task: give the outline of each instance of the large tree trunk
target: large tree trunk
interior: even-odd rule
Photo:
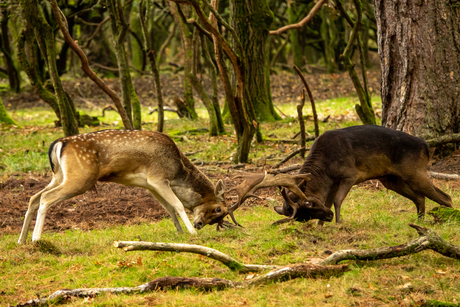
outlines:
[[[443,134],[459,132],[460,119],[459,115],[460,83],[460,12],[457,1],[450,0],[408,1],[374,0],[375,11],[378,30],[378,46],[381,63],[382,79],[381,93],[382,99],[382,125],[388,127],[404,131],[426,139],[436,137]]]
[[[269,95],[269,84],[266,83],[265,76],[265,70],[270,68],[266,65],[266,43],[269,29],[274,17],[268,5],[267,0],[232,0],[230,2],[234,24],[234,28],[243,47],[245,62],[245,74],[244,76],[247,95],[249,99],[248,104],[252,104],[258,121],[271,121],[279,118],[271,105],[271,101]]]

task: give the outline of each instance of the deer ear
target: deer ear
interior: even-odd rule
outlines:
[[[225,189],[223,181],[220,179],[217,183],[215,187],[215,192],[214,190],[215,195],[219,201],[225,202],[225,196],[224,198]]]

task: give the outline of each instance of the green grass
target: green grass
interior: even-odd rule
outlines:
[[[216,232],[214,227],[205,227],[195,236],[188,234],[177,234],[169,218],[157,223],[128,226],[120,226],[91,231],[72,230],[61,233],[44,232],[42,244],[16,245],[17,235],[4,235],[0,242],[0,275],[9,277],[0,279],[0,288],[4,293],[1,298],[8,304],[24,302],[39,295],[47,296],[59,289],[68,288],[136,286],[163,276],[218,277],[241,282],[245,277],[212,260],[194,254],[142,251],[124,252],[111,246],[113,240],[137,240],[139,235],[144,241],[199,244],[217,249],[245,263],[262,264],[284,264],[306,262],[309,258],[324,257],[326,252],[353,248],[362,249],[401,244],[418,236],[407,224],[413,222],[432,228],[445,239],[455,244],[459,242],[460,224],[435,225],[417,220],[414,205],[407,200],[386,190],[376,190],[363,187],[357,187],[352,189],[342,208],[343,224],[330,223],[321,228],[315,228],[310,224],[295,223],[272,228],[269,224],[280,217],[269,207],[246,207],[236,213],[238,219],[246,228]],[[232,289],[220,291],[202,292],[195,290],[174,290],[137,295],[101,295],[93,302],[99,306],[142,305],[153,299],[158,305],[179,306],[207,306],[222,305],[277,306],[281,304],[291,306],[312,305],[347,306],[372,302],[379,305],[396,304],[405,300],[435,299],[451,301],[460,300],[459,262],[428,251],[406,257],[375,261],[347,261],[352,270],[342,276],[325,279],[297,279],[283,283],[261,286],[254,289]],[[451,190],[448,185],[442,185],[443,190],[451,194],[456,204],[459,199],[458,192]],[[65,306],[79,306],[83,304],[83,299],[74,299]],[[412,283],[412,289],[408,292],[398,288],[408,282]],[[133,264],[128,267],[120,265],[120,262]],[[433,207],[433,203],[429,202],[427,208]]]
[[[101,230],[85,231],[77,229],[56,233],[45,230],[39,243],[31,244],[31,233],[23,246],[16,244],[19,234],[1,235],[0,243],[0,306],[19,304],[40,296],[45,297],[60,289],[68,288],[134,286],[165,276],[216,277],[242,281],[245,277],[210,259],[192,254],[140,251],[126,253],[111,246],[114,240],[137,240],[140,236],[144,241],[200,244],[217,249],[245,263],[279,265],[304,262],[311,258],[324,257],[330,252],[346,249],[363,249],[402,244],[419,236],[407,223],[416,223],[431,228],[452,244],[460,245],[460,225],[453,222],[432,225],[430,216],[424,221],[417,221],[414,203],[392,192],[367,185],[353,188],[342,206],[342,224],[328,223],[318,228],[312,223],[293,223],[271,228],[270,224],[280,218],[273,210],[273,206],[280,204],[281,196],[275,195],[262,206],[243,206],[234,215],[245,228],[216,232],[215,227],[207,226],[194,236],[187,233],[178,235],[169,217],[157,223],[145,223],[141,225],[108,227]],[[375,261],[347,261],[351,270],[342,276],[319,279],[304,278],[261,286],[251,289],[231,289],[220,291],[201,292],[193,289],[161,291],[135,295],[100,295],[89,302],[78,298],[65,302],[65,306],[155,306],[384,306],[417,305],[421,300],[460,301],[460,262],[429,251],[405,257]],[[21,127],[0,131],[0,183],[14,174],[49,172],[47,153],[48,145],[62,134],[62,129],[53,128],[53,117],[48,110],[37,109],[32,112],[16,111],[13,117]],[[229,161],[237,146],[231,126],[225,126],[229,135],[221,137],[210,137],[205,134],[194,135],[186,134],[187,141],[176,142],[183,151],[203,151],[193,156],[204,161]],[[320,125],[321,131],[358,124],[354,115],[352,98],[317,102],[320,119],[330,114],[332,121]],[[295,149],[296,145],[282,145],[274,142],[253,145],[250,157],[254,165],[273,164],[270,156],[277,158]],[[295,118],[288,118],[278,122],[261,124],[264,136],[272,134],[277,138],[289,138],[300,129]],[[195,122],[175,118],[168,113],[165,130],[171,136],[187,130],[208,126],[205,118]],[[452,196],[454,207],[459,202],[460,194],[450,182],[436,181],[436,185]],[[79,130],[85,132],[118,127],[120,123],[116,113],[108,113],[104,121],[108,126]],[[144,113],[145,129],[155,129],[155,118]],[[290,116],[296,116],[295,105],[280,105],[281,111]],[[219,175],[223,170],[216,167],[207,169],[206,173]],[[307,131],[313,132],[313,121],[307,121]],[[410,282],[413,286],[408,290],[399,287]],[[427,201],[427,211],[437,205]],[[99,116],[100,110],[84,112]],[[312,113],[305,107],[304,114]]]

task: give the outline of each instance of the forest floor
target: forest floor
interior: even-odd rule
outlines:
[[[147,190],[140,188],[128,187],[111,183],[98,183],[95,189],[84,194],[58,204],[54,206],[48,211],[45,228],[52,231],[64,231],[68,229],[80,229],[85,230],[98,229],[117,224],[138,224],[148,221],[152,222],[168,216],[165,211]],[[29,198],[41,190],[50,182],[51,176],[50,171],[47,176],[32,174],[14,174],[0,185],[0,234],[8,234],[19,233],[22,226],[22,220],[26,211]],[[307,79],[316,100],[330,99],[336,97],[344,97],[352,95],[354,91],[352,83],[346,73],[339,74],[328,74],[306,75]],[[78,82],[72,81],[63,82],[66,88],[78,107],[90,108],[107,104],[107,98],[89,79],[84,79]],[[302,87],[298,77],[293,74],[281,73],[271,77],[272,94],[274,103],[287,100],[296,101]],[[47,106],[31,91],[25,91],[21,94],[8,96],[3,98],[8,110]],[[433,156],[431,170],[436,172],[460,174],[460,149],[447,157]],[[172,105],[172,96],[182,96],[182,84],[178,75],[171,75],[162,79],[166,103]],[[135,80],[135,85],[144,106],[154,106],[154,90],[151,84],[151,80],[141,76]],[[231,186],[230,178],[237,172],[229,169],[230,165],[221,165],[220,167],[229,171],[223,176],[224,171],[219,172],[207,173],[213,182],[222,179]],[[378,96],[380,84],[379,71],[372,71],[368,74],[371,93]],[[261,205],[273,193],[274,189],[261,191],[261,199],[252,201],[252,205]],[[106,80],[114,89],[119,91],[117,80]],[[303,162],[297,157],[289,161],[285,166]],[[203,136],[203,142],[206,142],[207,136]]]

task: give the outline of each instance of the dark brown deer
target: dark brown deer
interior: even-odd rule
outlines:
[[[225,203],[223,181],[219,180],[216,186],[184,155],[169,137],[161,133],[148,131],[106,130],[102,131],[61,138],[52,143],[49,150],[49,159],[54,175],[50,184],[40,192],[31,197],[18,243],[25,243],[33,216],[38,213],[33,233],[32,240],[36,241],[40,239],[47,210],[56,203],[84,193],[95,185],[97,181],[109,181],[131,186],[143,187],[149,190],[167,211],[171,217],[178,232],[182,232],[182,228],[176,215],[178,213],[190,233],[196,233],[194,227],[199,229],[209,224],[222,225],[224,217],[228,214],[233,218],[234,206],[230,211]],[[248,181],[235,188],[239,193],[241,199],[252,195],[244,195],[245,190],[251,194],[258,188],[269,186],[285,186],[291,189],[301,198],[305,198],[302,192],[296,187],[296,176],[267,176],[263,175]],[[192,210],[194,214],[193,227],[184,209]]]
[[[364,181],[372,179],[377,179],[388,189],[392,190],[414,202],[417,208],[418,217],[422,218],[425,213],[425,196],[445,207],[452,207],[451,197],[433,185],[427,176],[427,167],[429,160],[429,153],[427,144],[421,139],[403,132],[372,125],[350,127],[326,132],[315,141],[299,173],[301,174],[310,173],[311,180],[300,182],[299,187],[304,193],[308,202],[330,208],[334,203],[336,222],[340,222],[340,210],[342,203],[352,186]],[[294,194],[290,192],[286,195],[283,207],[275,207],[275,211],[280,214],[293,217],[293,206],[299,202],[299,198]],[[293,218],[298,221],[306,221],[312,218],[310,212],[300,206]]]

